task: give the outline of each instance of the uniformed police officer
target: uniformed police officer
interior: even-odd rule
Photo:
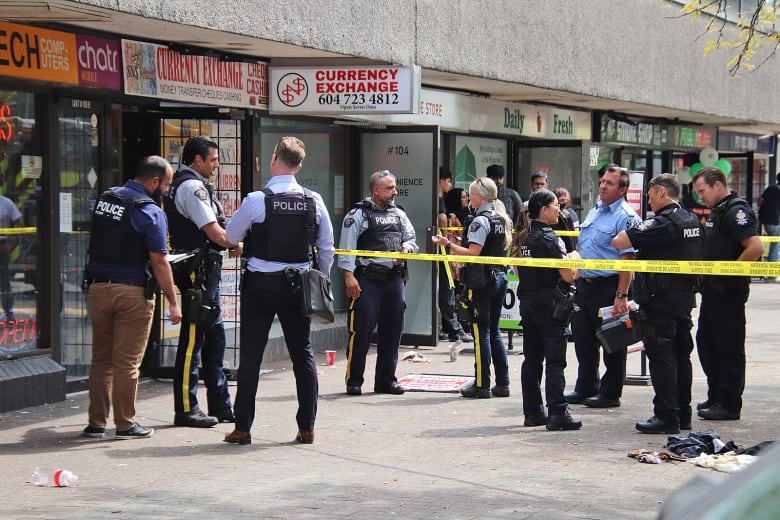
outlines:
[[[348,318],[349,340],[347,348],[347,368],[345,378],[347,395],[361,395],[367,353],[373,331],[377,326],[377,362],[375,372],[374,391],[378,393],[403,394],[405,389],[397,383],[395,373],[404,320],[406,265],[401,259],[340,255],[337,266],[343,271],[347,296],[351,298]],[[396,177],[388,170],[373,172],[369,180],[371,196],[358,203],[344,218],[339,248],[349,250],[364,250],[411,253],[418,251],[415,230],[404,210],[395,205]]]
[[[500,318],[508,283],[505,265],[474,264],[467,265],[465,279],[467,291],[467,303],[470,307],[472,334],[475,341],[475,383],[460,390],[461,395],[470,398],[510,397],[508,358],[499,327]],[[455,255],[504,257],[511,241],[511,222],[504,209],[503,203],[497,199],[498,190],[496,185],[490,178],[476,178],[469,186],[470,206],[477,208],[474,219],[463,231],[461,245],[452,244],[446,237],[435,236],[431,239],[435,244],[445,246],[447,252]],[[490,372],[491,359],[495,373],[495,387],[490,388]]]
[[[112,188],[100,196],[94,210],[87,268],[88,300],[93,332],[92,353],[89,381],[88,425],[82,433],[85,437],[104,438],[109,409],[112,405],[117,439],[149,438],[154,430],[137,424],[135,417],[135,401],[139,370],[152,325],[155,287],[149,284],[148,267],[168,302],[171,324],[177,324],[182,318],[176,295],[171,268],[166,258],[167,219],[158,204],[163,192],[167,192],[173,175],[172,167],[163,157],[151,156],[140,160],[134,179],[128,181],[121,187]]]
[[[571,317],[573,301],[566,318],[553,312],[556,301],[556,291],[560,291],[562,302],[571,299],[569,288],[578,270],[571,268],[538,268],[517,266],[521,315],[523,319],[523,349],[524,359],[521,371],[521,379],[523,399],[524,426],[546,425],[547,430],[575,430],[582,426],[581,421],[573,419],[568,410],[568,405],[564,397],[566,357],[566,327]],[[518,237],[519,251],[513,253],[525,258],[580,258],[576,251],[567,256],[565,244],[554,232],[551,226],[558,222],[560,208],[558,200],[554,193],[544,187],[531,194],[527,203],[531,228],[520,231],[524,236]],[[545,375],[545,394],[548,416],[544,412],[540,386],[543,371]]]
[[[195,136],[185,143],[182,153],[182,167],[175,175],[165,207],[170,223],[170,240],[174,252],[190,252],[205,247],[205,252],[197,257],[202,263],[202,280],[177,276],[176,282],[185,301],[173,379],[174,391],[175,425],[190,427],[211,427],[220,422],[234,422],[234,417],[226,378],[223,368],[226,339],[223,321],[219,312],[220,307],[221,250],[231,248],[230,257],[241,255],[240,245],[227,240],[224,228],[224,212],[209,181],[219,165],[218,145],[207,136]],[[197,384],[199,377],[199,361],[202,366],[204,383],[207,389],[208,416],[200,409],[197,397]],[[200,285],[200,306],[192,289],[194,285]],[[204,319],[193,314],[207,309],[209,315]],[[190,305],[190,299],[196,300],[196,304]]]
[[[279,318],[296,379],[298,410],[296,417],[298,427],[297,442],[309,444],[313,442],[318,390],[317,372],[310,340],[311,319],[302,314],[300,290],[293,286],[298,271],[310,266],[312,255],[307,227],[315,228],[316,264],[319,270],[327,274],[332,266],[334,254],[333,229],[324,202],[319,194],[306,190],[297,183],[295,176],[301,169],[305,154],[304,142],[295,137],[282,137],[276,145],[270,164],[270,179],[264,189],[248,194],[226,228],[228,240],[233,243],[245,240],[245,251],[248,258],[247,269],[242,280],[241,301],[240,359],[235,407],[236,425],[234,431],[225,437],[225,443],[251,444],[251,428],[255,414],[255,404],[260,368],[270,329],[275,317]]]
[[[636,423],[636,429],[643,433],[679,433],[680,429],[691,429],[691,398],[692,370],[690,355],[693,349],[691,310],[695,305],[696,277],[692,275],[653,273],[636,273],[633,284],[635,301],[640,305],[644,335],[643,340],[655,393],[654,414],[648,421]],[[657,260],[696,260],[701,258],[702,230],[697,216],[679,205],[680,187],[675,175],[663,174],[650,179],[647,194],[649,206],[655,217],[619,233],[611,243],[618,249],[630,247],[638,249],[637,258]]]
[[[707,378],[708,392],[706,401],[697,404],[699,417],[710,420],[738,420],[740,416],[745,379],[745,304],[749,295],[749,277],[737,276],[713,276],[704,276],[701,292],[701,303],[696,340],[700,362]],[[756,261],[763,253],[763,246],[758,235],[756,217],[748,204],[729,190],[727,178],[718,168],[707,167],[694,174],[693,181],[695,190],[703,204],[712,209],[705,225],[704,246],[704,260]]]

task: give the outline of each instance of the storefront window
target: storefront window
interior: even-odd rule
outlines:
[[[162,155],[172,164],[175,172],[179,168],[182,148],[190,136],[205,135],[213,139],[219,146],[219,167],[212,179],[217,197],[220,201],[225,212],[226,219],[230,219],[241,202],[241,125],[239,120],[190,119],[171,119],[162,119],[160,125]],[[236,368],[238,363],[239,306],[240,259],[231,259],[224,255],[222,267],[220,290],[221,299],[220,304],[226,335],[228,349],[225,358],[231,368]],[[175,359],[176,347],[179,335],[179,326],[171,324],[168,318],[167,302],[163,301],[164,309],[164,322],[162,328],[163,357],[162,362],[163,366],[173,366]]]
[[[0,302],[2,306],[0,317],[0,359],[36,349],[38,341],[37,262],[38,240],[35,227],[37,219],[36,211],[37,201],[41,194],[40,181],[42,170],[42,157],[34,139],[35,107],[33,94],[15,91],[0,90]]]

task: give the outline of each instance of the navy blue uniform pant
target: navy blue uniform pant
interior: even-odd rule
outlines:
[[[655,297],[650,302],[641,305],[645,319],[646,330],[643,340],[648,360],[651,378],[655,393],[654,402],[654,415],[666,421],[676,422],[681,415],[689,419],[691,414],[691,401],[692,367],[689,354],[693,351],[691,308],[689,302],[691,294],[671,294]]]
[[[495,373],[495,381],[497,386],[509,386],[508,355],[501,334],[499,326],[502,310],[508,284],[506,273],[498,272],[493,280],[489,278],[486,287],[480,290],[470,292],[470,297],[475,308],[476,315],[471,325],[473,335],[475,343],[475,364],[476,388],[490,388],[491,374],[491,360]]]
[[[524,359],[521,370],[521,377],[523,401],[523,411],[526,416],[542,414],[544,410],[541,392],[541,378],[545,371],[545,396],[549,415],[561,414],[567,409],[567,403],[564,398],[566,358],[566,335],[563,325],[552,318],[553,297],[551,288],[531,292],[525,291],[520,298],[520,306],[523,328],[523,351]]]
[[[599,357],[601,345],[596,336],[596,329],[601,325],[602,319],[597,315],[600,308],[613,305],[618,283],[618,275],[604,278],[578,279],[576,286],[575,304],[580,308],[573,315],[572,324],[575,343],[575,351],[578,362],[578,376],[574,391],[584,396],[599,394],[605,398],[612,399],[621,397],[626,373],[627,350],[623,349],[615,353],[602,352],[606,372],[599,381]]]
[[[377,333],[377,361],[375,371],[375,389],[385,389],[397,382],[395,374],[400,341],[403,329],[405,306],[405,288],[402,276],[396,272],[387,279],[372,279],[367,273],[360,273],[355,275],[361,287],[360,297],[351,301],[348,316],[349,339],[347,349],[347,369],[345,377],[346,386],[363,386],[366,359],[372,334],[376,327]]]
[[[727,411],[740,412],[742,407],[742,394],[744,390],[746,361],[745,350],[745,306],[748,296],[748,290],[723,293],[702,290],[702,294],[696,340],[700,363],[706,376],[708,385],[708,401],[720,403]]]
[[[223,364],[226,345],[225,330],[221,314],[211,328],[196,324],[197,317],[191,315],[188,305],[183,305],[182,312],[181,328],[176,356],[173,382],[174,388],[174,411],[186,413],[199,409],[197,394],[198,378],[202,375],[207,391],[208,414],[216,414],[232,408],[227,379],[224,373]],[[220,306],[220,265],[215,264],[207,270],[203,301],[207,306]],[[183,295],[190,287],[179,286]],[[199,363],[202,367],[202,374],[199,370]]]
[[[295,376],[298,403],[296,419],[299,430],[314,430],[318,397],[318,380],[314,357],[310,341],[310,330],[311,320],[301,314],[301,297],[299,292],[294,292],[285,275],[270,275],[246,271],[241,291],[240,342],[240,362],[238,370],[238,384],[235,404],[236,430],[250,431],[255,415],[255,402],[259,381],[259,372],[274,317],[278,316]]]

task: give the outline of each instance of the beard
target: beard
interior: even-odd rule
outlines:
[[[152,198],[159,207],[162,203],[163,198],[163,194],[162,190],[158,188],[151,195]]]

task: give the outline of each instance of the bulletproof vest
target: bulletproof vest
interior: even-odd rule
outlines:
[[[275,193],[265,187],[265,221],[252,224],[246,246],[248,255],[260,259],[284,263],[299,263],[309,261],[310,245],[307,230],[315,231],[316,225],[314,200],[310,191],[306,189],[304,194],[295,192]]]
[[[400,252],[403,241],[403,227],[399,208],[395,206],[388,206],[382,210],[378,209],[374,203],[368,200],[363,200],[355,206],[362,210],[364,218],[368,221],[368,228],[358,238],[356,247],[360,250],[385,251]]]
[[[147,204],[154,204],[154,200],[146,194],[119,187],[115,187],[101,194],[92,213],[92,231],[88,251],[90,256],[126,265],[144,266],[149,259],[148,249],[142,236],[133,231],[131,224],[131,215],[135,208]]]
[[[739,242],[736,242],[722,232],[721,222],[724,216],[735,206],[741,205],[746,213],[750,212],[751,210],[747,202],[735,196],[731,196],[712,209],[705,226],[705,231],[703,243],[704,257],[705,260],[736,260],[742,252],[744,248]]]
[[[518,272],[519,288],[521,293],[525,290],[532,290],[549,288],[550,289],[556,287],[559,279],[558,269],[517,266]],[[543,241],[559,240],[550,226],[545,226],[531,234],[521,246],[521,253],[524,258],[534,258],[533,252],[540,246]]]
[[[199,248],[208,242],[208,248],[223,250],[224,248],[208,241],[206,234],[202,231],[189,219],[183,216],[176,208],[175,199],[179,186],[185,181],[194,179],[201,180],[194,172],[187,170],[179,170],[175,174],[168,193],[163,197],[165,213],[168,219],[171,247],[176,250],[190,251]],[[217,208],[216,213],[218,225],[225,227],[225,218],[220,205],[216,203],[213,192],[208,185],[204,185],[212,202],[211,206]]]
[[[663,210],[656,215],[655,219],[671,221],[678,239],[661,247],[638,251],[637,258],[652,260],[698,260],[702,258],[703,231],[697,216],[693,213],[676,206],[672,206]],[[697,285],[697,277],[693,275],[680,275],[661,273],[637,273],[636,277],[639,285],[645,284],[651,295],[673,291],[693,292]]]
[[[493,210],[486,210],[481,212],[478,212],[476,216],[484,216],[488,218],[490,228],[481,252],[479,256],[506,256],[506,249],[505,221],[498,213]],[[469,242],[468,237],[470,226],[464,227],[464,235],[462,239],[463,246],[468,248]]]

